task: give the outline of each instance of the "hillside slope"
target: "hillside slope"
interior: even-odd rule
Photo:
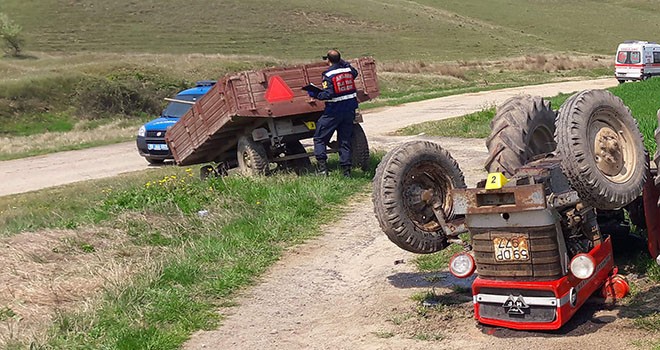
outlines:
[[[660,14],[651,0],[570,1],[450,0],[397,0],[331,1],[295,0],[270,1],[252,0],[195,1],[153,0],[142,1],[126,0],[107,1],[93,0],[42,0],[38,1],[3,0],[0,9],[23,26],[28,49],[35,51],[98,51],[123,52],[256,54],[284,58],[310,59],[329,47],[342,48],[349,56],[372,55],[385,59],[438,61],[468,59],[499,58],[546,52],[560,52],[612,54],[618,42],[627,39],[656,39]]]

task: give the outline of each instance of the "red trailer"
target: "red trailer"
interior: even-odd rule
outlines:
[[[166,140],[177,164],[186,165],[213,162],[219,164],[215,171],[221,171],[238,166],[246,174],[265,174],[276,168],[287,168],[297,171],[310,167],[309,155],[300,141],[313,136],[316,122],[323,112],[324,102],[309,97],[302,87],[311,83],[321,84],[322,74],[327,68],[326,63],[319,63],[241,72],[219,79],[217,84],[196,103],[166,134]],[[375,62],[370,56],[349,61],[359,72],[356,82],[359,102],[363,102],[377,97],[379,93]],[[366,169],[369,161],[369,152],[367,139],[360,125],[361,119],[359,113],[354,126],[353,139],[353,164]]]

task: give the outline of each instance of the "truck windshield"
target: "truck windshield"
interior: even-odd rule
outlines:
[[[162,114],[163,117],[179,118],[183,116],[192,106],[192,105],[182,103],[174,102],[170,102],[165,109]],[[204,95],[177,95],[175,98],[179,100],[191,101],[195,101]]]
[[[617,55],[617,63],[626,64],[637,64],[641,62],[641,56],[640,52],[636,51],[619,51]]]

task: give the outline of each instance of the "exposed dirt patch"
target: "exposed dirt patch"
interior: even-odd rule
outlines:
[[[74,310],[83,311],[94,306],[94,299],[104,287],[117,286],[124,282],[127,276],[134,274],[149,258],[150,252],[146,249],[127,244],[127,236],[116,231],[82,230],[53,230],[25,233],[0,240],[0,322],[0,347],[8,341],[42,341],[46,330],[52,323],[53,318],[60,313]]]

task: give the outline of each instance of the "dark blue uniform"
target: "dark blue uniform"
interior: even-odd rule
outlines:
[[[357,94],[354,80],[358,74],[357,70],[348,63],[342,60],[328,68],[323,74],[322,91],[316,94],[315,98],[326,101],[324,113],[318,120],[314,137],[314,152],[317,160],[322,161],[327,160],[326,146],[335,130],[337,131],[339,144],[340,165],[344,168],[351,166],[351,141],[355,111],[358,107]]]

